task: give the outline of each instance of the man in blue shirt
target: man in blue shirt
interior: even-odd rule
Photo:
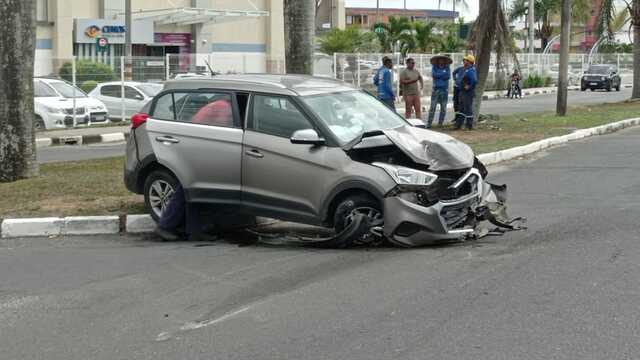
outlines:
[[[432,71],[433,85],[430,108],[428,117],[427,128],[431,128],[437,105],[440,105],[440,113],[438,122],[438,126],[442,126],[444,122],[446,114],[446,110],[448,99],[448,93],[449,81],[451,74],[449,64],[451,64],[451,59],[445,56],[437,56],[432,59]]]
[[[464,58],[464,67],[460,91],[460,115],[456,117],[455,130],[462,128],[463,122],[468,130],[473,130],[473,103],[475,95],[475,89],[477,82],[477,75],[475,67],[475,57],[472,55],[466,55]]]
[[[377,71],[373,80],[374,84],[377,88],[378,94],[378,99],[379,99],[395,112],[395,94],[393,90],[393,74],[392,70],[393,66],[392,60],[388,57],[385,56],[383,59],[383,66]]]
[[[458,117],[461,116],[460,111],[461,106],[460,105],[460,90],[462,87],[462,78],[464,70],[464,65],[461,65],[454,70],[452,75],[453,75],[454,84],[453,91],[453,101],[454,115],[455,113],[454,119],[454,123],[456,122]]]

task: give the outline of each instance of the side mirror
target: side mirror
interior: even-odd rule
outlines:
[[[296,144],[319,145],[324,145],[326,142],[324,138],[320,137],[316,131],[312,129],[304,129],[302,130],[298,130],[294,132],[290,139],[291,143]]]
[[[135,97],[135,99],[140,100],[144,100],[144,97],[142,95],[138,94],[136,94]]]

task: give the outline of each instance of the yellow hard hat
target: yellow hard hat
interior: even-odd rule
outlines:
[[[464,56],[463,60],[470,61],[468,62],[475,63],[475,57],[473,55],[469,54],[468,54]]]

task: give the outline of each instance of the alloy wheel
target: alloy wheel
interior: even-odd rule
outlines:
[[[152,211],[156,214],[158,218],[162,215],[174,193],[174,188],[168,182],[164,180],[159,179],[154,181],[151,185],[149,189],[149,201]]]

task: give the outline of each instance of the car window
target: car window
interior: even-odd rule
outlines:
[[[54,81],[49,84],[53,88],[65,98],[83,98],[88,96],[81,90],[77,87],[62,81]]]
[[[290,138],[295,131],[305,129],[312,129],[314,128],[308,120],[288,98],[271,96],[255,95],[253,98],[252,114],[247,128],[254,130],[276,136]]]
[[[156,104],[151,115],[153,118],[163,120],[175,120],[174,108],[173,101],[173,93],[167,93],[157,98]]]
[[[34,97],[57,97],[58,95],[54,90],[47,85],[40,81],[34,81]]]
[[[141,100],[145,98],[135,89],[129,86],[125,86],[125,97],[126,99],[137,100]]]
[[[163,95],[157,100],[154,111],[153,118],[164,120],[171,120],[181,122],[212,126],[233,127],[234,125],[232,99],[230,94],[209,92],[175,92]]]
[[[106,86],[102,86],[100,90],[100,94],[103,96],[114,97],[120,98],[121,96],[121,85],[104,85]]]

